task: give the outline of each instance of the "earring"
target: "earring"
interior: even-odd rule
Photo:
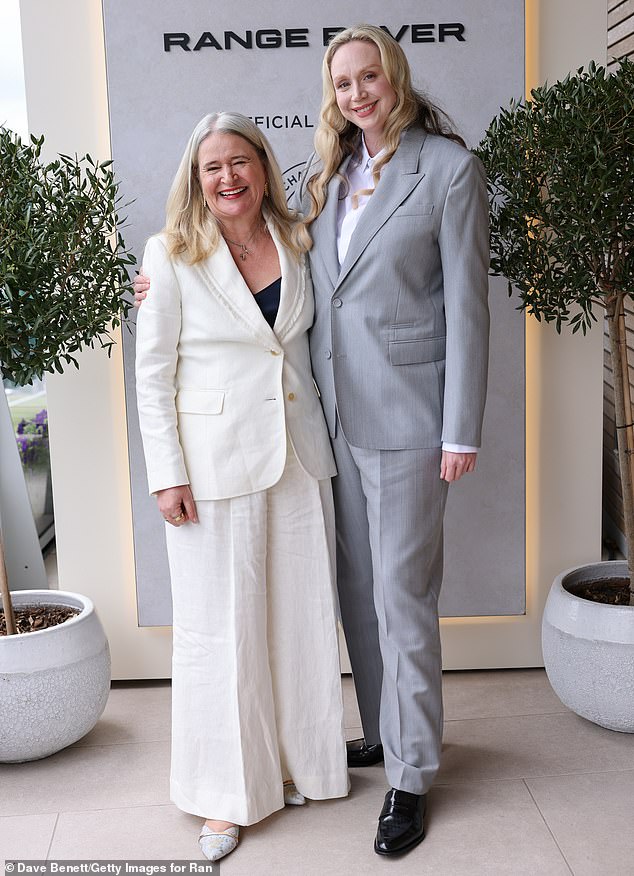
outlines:
[[[264,192],[264,196],[267,197],[269,196],[269,192],[268,181],[265,181]]]

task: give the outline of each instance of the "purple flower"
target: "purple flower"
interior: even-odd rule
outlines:
[[[40,464],[48,459],[48,431],[47,410],[43,409],[30,420],[22,419],[16,427],[16,441],[23,466],[34,466]]]

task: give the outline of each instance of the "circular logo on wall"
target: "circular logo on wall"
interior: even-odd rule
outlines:
[[[305,165],[305,161],[302,161],[283,171],[282,174],[287,200],[289,202],[300,180],[302,171]]]

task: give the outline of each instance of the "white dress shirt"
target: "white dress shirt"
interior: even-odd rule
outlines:
[[[385,150],[381,150],[373,157],[369,155],[364,138],[361,138],[361,155],[351,157],[346,173],[348,188],[346,196],[339,201],[337,219],[337,247],[339,264],[342,265],[348,250],[351,238],[361,216],[371,196],[366,194],[356,196],[357,206],[353,206],[353,195],[361,190],[374,189],[373,170],[374,163],[383,155]],[[443,442],[442,447],[444,451],[455,453],[476,453],[479,448],[471,446],[454,444]]]

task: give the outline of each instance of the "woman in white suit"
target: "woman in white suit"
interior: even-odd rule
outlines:
[[[165,520],[174,613],[171,798],[180,809],[206,818],[200,837],[203,853],[213,861],[236,848],[240,826],[255,823],[287,803],[344,796],[348,790],[332,576],[333,516],[330,477],[336,472],[309,358],[307,331],[313,320],[312,290],[303,255],[292,236],[292,214],[287,210],[281,175],[266,139],[252,121],[234,112],[203,117],[191,135],[170,192],[165,230],[148,241],[142,265],[152,279],[152,294],[139,313],[137,325],[137,399],[150,489]]]

